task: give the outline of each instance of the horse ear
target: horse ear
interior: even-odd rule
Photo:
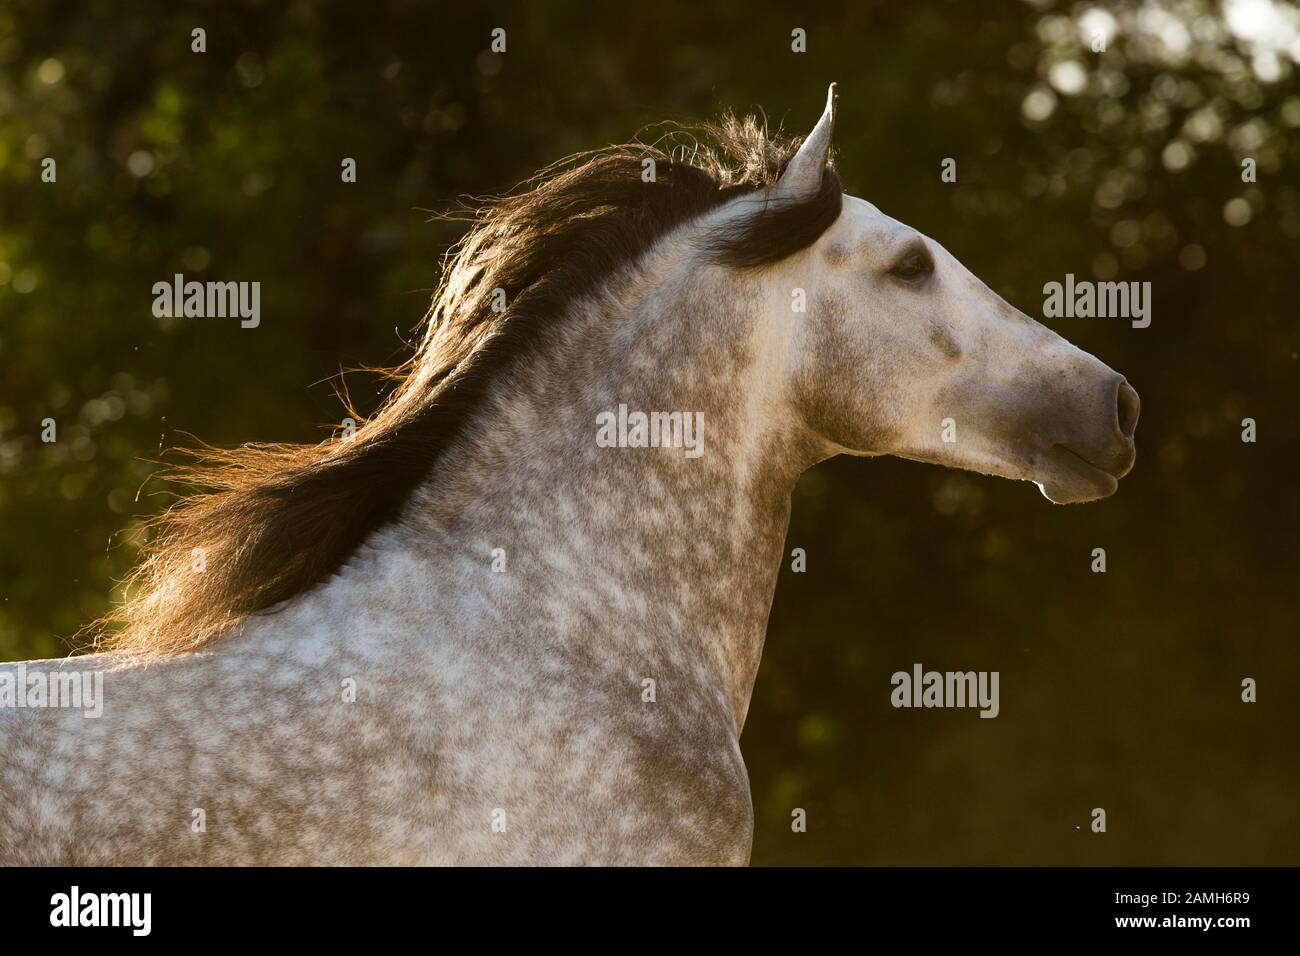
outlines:
[[[823,173],[829,157],[835,117],[836,101],[836,86],[833,82],[829,88],[825,109],[819,121],[788,164],[772,192],[773,197],[795,201],[810,199],[820,191]]]

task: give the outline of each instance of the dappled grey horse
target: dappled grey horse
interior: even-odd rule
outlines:
[[[0,861],[33,864],[239,864],[747,863],[753,834],[750,789],[739,746],[784,547],[792,488],[801,472],[836,453],[897,456],[1033,482],[1055,503],[1107,497],[1133,463],[1138,399],[1123,377],[1007,304],[932,240],[843,191],[830,159],[834,93],[803,145],[767,135],[753,120],[726,119],[691,150],[636,144],[575,156],[510,195],[470,209],[471,228],[450,254],[418,348],[388,400],[358,429],[315,445],[264,445],[202,454],[185,476],[203,489],[158,519],[125,600],[103,625],[98,654],[0,668],[0,834]],[[67,675],[102,675],[102,714],[49,703]]]

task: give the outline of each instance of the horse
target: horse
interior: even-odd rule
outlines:
[[[832,159],[835,86],[809,136],[793,139],[731,114],[684,139],[608,147],[553,165],[512,192],[466,207],[469,229],[449,252],[417,345],[387,399],[359,428],[318,442],[201,450],[186,477],[197,488],[157,519],[125,598],[102,623],[95,653],[2,668],[9,686],[103,676],[99,716],[70,707],[0,707],[0,861],[10,864],[261,865],[748,864],[753,834],[752,798],[740,743],[762,649],[797,477],[832,455],[894,456],[1034,483],[1055,504],[1108,497],[1134,463],[1139,397],[1123,376],[1005,302],[935,241],[845,192]]]

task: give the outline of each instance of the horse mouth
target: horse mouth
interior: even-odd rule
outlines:
[[[1118,473],[1098,466],[1064,444],[1056,444],[1049,449],[1047,457],[1053,474],[1035,482],[1044,496],[1054,503],[1061,504],[1080,503],[1102,499],[1113,494],[1118,488],[1119,479],[1132,467],[1132,459]]]

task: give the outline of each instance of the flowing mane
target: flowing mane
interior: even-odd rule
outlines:
[[[542,346],[547,328],[572,303],[639,259],[658,239],[740,194],[773,186],[801,141],[770,134],[753,118],[725,117],[720,123],[686,131],[676,128],[654,145],[625,144],[575,156],[552,165],[506,196],[473,201],[453,215],[470,223],[466,234],[449,250],[415,355],[389,373],[398,383],[376,412],[345,440],[337,434],[318,444],[250,444],[228,450],[205,447],[185,451],[191,462],[166,474],[189,492],[151,523],[140,561],[128,579],[125,599],[94,626],[98,647],[147,657],[175,655],[200,648],[245,618],[302,593],[335,573],[376,529],[393,520],[414,489],[428,477],[495,381]],[[741,268],[762,267],[809,245],[838,217],[841,204],[840,180],[827,165],[819,192],[809,201],[764,204],[734,230],[700,239],[710,259]],[[645,176],[647,158],[653,161],[653,177]],[[193,569],[200,554],[204,570]]]

